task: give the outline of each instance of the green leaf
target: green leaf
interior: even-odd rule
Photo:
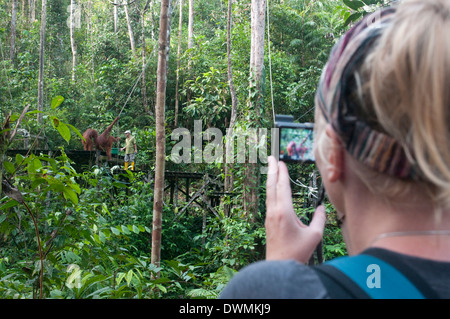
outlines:
[[[113,182],[112,185],[118,188],[127,188],[127,185],[125,183],[121,182]]]
[[[343,0],[344,4],[348,6],[350,8],[354,10],[357,10],[361,8],[365,5],[362,1],[354,0]]]
[[[102,243],[98,234],[93,234],[93,237],[96,243],[97,242],[98,244],[102,244]]]
[[[134,276],[134,274],[133,270],[129,270],[125,277],[126,281],[127,281],[127,285],[130,286],[131,281],[133,276]]]
[[[52,124],[55,129],[57,129],[61,136],[68,142],[70,141],[71,135],[69,127],[64,123],[60,121],[57,117],[51,116],[50,119]]]
[[[9,208],[14,207],[18,205],[18,202],[15,200],[11,200],[7,202],[1,206],[0,207],[0,211],[3,211]],[[6,215],[2,215],[0,216],[4,216]]]
[[[4,160],[3,165],[6,171],[12,174],[15,172],[15,168],[13,164],[11,162],[5,161]]]
[[[30,175],[35,174],[41,167],[42,169],[42,164],[40,160],[38,158],[34,158],[29,162],[27,166],[27,170]]]
[[[141,233],[140,232],[140,229],[135,225],[132,226],[132,231],[137,234]]]
[[[34,189],[40,185],[47,182],[47,180],[43,178],[37,178],[35,179],[34,179],[31,185],[31,189]]]
[[[113,233],[114,234],[118,236],[118,234],[119,236],[121,232],[120,231],[120,230],[114,227],[112,227],[110,228]]]
[[[78,203],[78,197],[76,193],[69,187],[64,187],[63,194],[66,199],[70,199],[71,200],[73,204],[77,205]]]
[[[50,118],[52,125],[56,130],[57,126],[59,126],[60,122],[61,121],[57,118],[53,116],[50,116]]]
[[[127,226],[123,225],[121,227],[123,233],[127,235],[131,234],[131,233]]]
[[[351,15],[345,20],[345,24],[346,26],[352,22],[356,21],[362,17],[363,15],[364,14],[360,12],[356,12]]]
[[[23,156],[20,154],[16,154],[15,158],[16,162],[16,164],[20,164],[18,165],[22,164],[23,160],[24,160],[24,156]]]
[[[367,5],[372,5],[379,4],[377,3],[383,4],[383,1],[381,0],[361,0]]]
[[[75,183],[72,183],[68,185],[78,194],[81,194],[81,189],[79,185]]]
[[[44,114],[44,113],[43,111],[33,110],[34,111],[30,111],[26,113],[27,117],[29,115],[40,114]]]
[[[116,279],[117,285],[120,285],[121,281],[122,281],[126,274],[127,273],[123,273],[121,272],[117,274]]]
[[[64,192],[65,187],[63,183],[54,179],[53,180],[49,181],[51,180],[48,181],[51,189],[57,192]]]
[[[162,292],[167,293],[167,289],[163,286],[158,284],[155,286],[157,286],[159,290],[164,291]]]
[[[83,136],[78,129],[74,127],[74,126],[70,124],[66,124],[69,128],[75,132],[82,140],[85,140]]]
[[[99,231],[99,238],[101,242],[101,243],[105,243],[106,239],[106,235],[101,231]]]
[[[64,97],[60,96],[57,96],[53,98],[51,102],[51,108],[54,109],[61,105],[64,100]]]
[[[60,134],[66,141],[68,143],[69,143],[71,136],[70,130],[68,126],[62,122],[59,122],[59,124],[56,128]]]

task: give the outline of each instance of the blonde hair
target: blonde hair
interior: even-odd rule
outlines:
[[[450,208],[450,37],[450,0],[405,0],[399,4],[391,23],[386,28],[366,58],[359,70],[355,72],[355,98],[361,107],[359,116],[377,129],[393,137],[404,146],[410,159],[419,167],[421,174],[420,188],[430,196],[436,207]],[[359,164],[357,170],[360,177],[372,191],[394,196],[410,187],[418,186],[417,182],[407,181],[377,173]],[[317,145],[325,144],[320,141],[325,133],[317,131]],[[324,152],[318,148],[319,154]],[[321,116],[315,118],[320,120]]]

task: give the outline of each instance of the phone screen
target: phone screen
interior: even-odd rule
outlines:
[[[302,162],[311,163],[315,161],[313,149],[313,127],[280,127],[280,132],[279,155],[279,159],[286,162]]]

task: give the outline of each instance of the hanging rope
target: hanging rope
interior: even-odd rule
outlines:
[[[118,115],[119,116],[120,116],[132,95],[144,72],[146,70],[151,58],[152,58],[153,54],[151,54],[146,63],[143,69],[140,73],[132,88],[132,89],[127,98],[127,99],[124,104],[121,110]]]
[[[119,116],[120,116],[124,109],[131,97],[141,78],[144,70],[143,70],[138,77],[135,83],[132,88],[132,89],[127,98],[118,115]]]

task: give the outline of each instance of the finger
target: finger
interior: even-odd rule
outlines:
[[[316,232],[322,237],[326,221],[326,217],[325,206],[323,205],[319,205],[316,209],[313,216],[312,220],[309,226],[310,230],[312,230]]]
[[[277,187],[278,171],[277,161],[273,156],[269,156],[268,159],[268,169],[266,187],[266,205],[268,204],[272,204],[276,202]]]
[[[289,173],[287,167],[285,163],[280,161],[279,163],[278,161],[278,170],[277,191],[278,189],[277,195],[280,197],[277,199],[281,200],[280,199],[284,200],[287,198],[291,198],[291,191]]]
[[[299,221],[296,214],[295,215],[294,206],[292,203],[292,199],[291,184],[289,176],[289,172],[285,163],[281,162],[278,162],[278,175],[276,195],[276,203],[278,212],[283,213],[289,222],[290,223],[298,223]]]

